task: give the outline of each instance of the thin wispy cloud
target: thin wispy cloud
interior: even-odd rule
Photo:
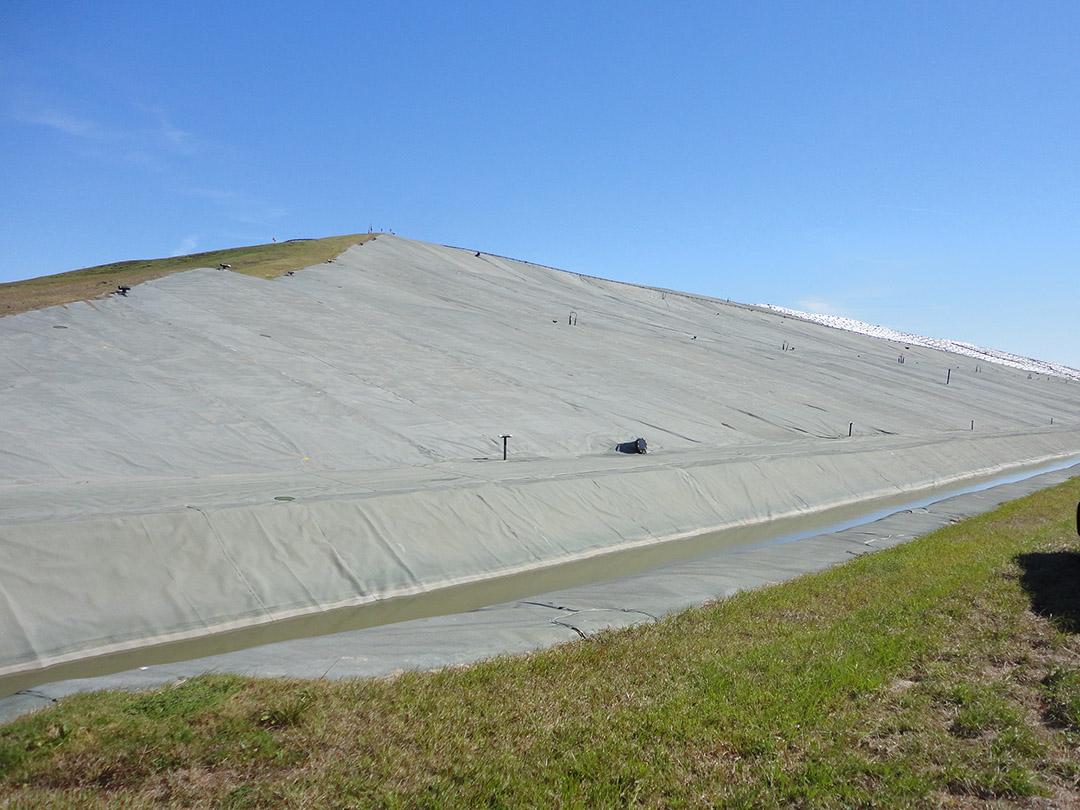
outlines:
[[[34,111],[20,110],[14,111],[13,118],[17,121],[26,124],[44,126],[76,138],[97,141],[107,140],[109,136],[106,130],[97,122],[54,109],[42,108]]]
[[[200,143],[192,133],[174,126],[163,110],[156,107],[145,110],[148,114],[156,119],[157,126],[153,131],[162,142],[179,154],[190,155],[200,150]]]
[[[194,188],[187,191],[189,195],[205,199],[218,207],[222,214],[237,222],[249,225],[267,226],[276,223],[289,214],[288,209],[257,196],[233,190],[206,188]]]
[[[848,310],[846,306],[834,300],[814,296],[801,299],[795,302],[795,308],[807,312],[826,315],[844,316],[848,316]]]
[[[956,216],[956,212],[927,207],[893,204],[882,204],[877,207],[886,209],[908,211],[908,212],[929,214],[946,217],[952,217]]]
[[[132,108],[129,120],[125,122],[110,120],[107,124],[100,118],[77,113],[46,100],[24,98],[9,111],[9,118],[24,125],[43,127],[71,138],[76,147],[89,157],[119,160],[154,166],[165,166],[172,158],[192,156],[201,150],[203,142],[192,133],[175,126],[161,108]]]
[[[178,246],[169,255],[173,257],[187,255],[196,252],[198,244],[198,239],[197,235],[189,235],[182,239]]]
[[[72,153],[84,161],[127,166],[146,173],[162,195],[195,198],[217,219],[260,232],[276,227],[291,212],[278,203],[244,191],[193,185],[193,178],[205,167],[200,164],[219,156],[223,148],[176,124],[162,105],[119,105],[105,114],[100,106],[90,115],[72,100],[61,101],[22,87],[18,98],[8,98],[3,110],[9,121],[51,133]],[[188,234],[175,245],[170,255],[186,255],[197,251],[204,238],[214,240],[209,234]]]
[[[875,271],[899,271],[913,266],[915,262],[909,257],[881,255],[877,255],[847,250],[840,250],[835,255],[835,262],[841,265],[869,269]]]
[[[70,138],[81,155],[91,159],[120,162],[141,167],[162,177],[177,177],[182,166],[208,150],[210,146],[194,133],[175,125],[161,106],[131,107],[130,124],[109,122],[74,113],[41,99],[25,98],[10,116],[22,124],[47,128]],[[170,191],[210,202],[222,217],[238,223],[266,228],[287,216],[289,211],[276,203],[245,192],[218,188],[186,187],[181,183],[169,184],[178,186]],[[182,255],[194,251],[194,237],[187,237],[173,255]]]
[[[819,314],[857,318],[860,312],[872,311],[894,296],[893,286],[888,283],[874,283],[870,280],[862,283],[853,283],[844,287],[833,287],[824,291],[819,284],[816,292],[807,291],[799,298],[795,300],[792,306],[803,311]]]

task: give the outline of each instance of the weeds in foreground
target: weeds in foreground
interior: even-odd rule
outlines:
[[[630,628],[523,657],[499,659],[460,669],[354,682],[262,681],[211,675],[149,693],[80,695],[0,729],[0,806],[85,807],[149,806],[264,807],[971,807],[1003,801],[1019,804],[1050,794],[1060,803],[1080,800],[1080,644],[1065,611],[1073,584],[1049,575],[1077,556],[1072,520],[1080,478],[895,549],[861,557],[835,569],[680,614],[651,626]]]

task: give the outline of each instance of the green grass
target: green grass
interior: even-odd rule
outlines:
[[[232,676],[207,676],[145,694],[78,695],[0,729],[0,807],[560,807],[779,807],[804,808],[985,806],[1052,794],[1059,800],[1080,801],[1080,651],[1074,610],[1076,582],[1057,575],[1079,560],[1073,520],[1080,479],[1074,480],[895,549],[861,557],[837,568],[679,614],[654,625],[625,629],[522,657],[507,657],[465,668],[349,682],[251,680]]]
[[[234,248],[175,257],[120,262],[22,281],[0,284],[0,315],[10,315],[56,305],[104,297],[121,285],[132,286],[174,273],[201,267],[216,267],[221,264],[230,264],[232,271],[267,279],[332,259],[352,245],[366,241],[374,236],[369,233]]]
[[[1046,688],[1046,719],[1058,726],[1073,732],[1080,732],[1080,669],[1056,668],[1046,676],[1043,683]]]

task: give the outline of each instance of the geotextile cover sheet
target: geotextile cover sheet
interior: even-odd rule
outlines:
[[[0,318],[0,676],[67,661],[525,573],[623,550],[914,492],[1080,452],[1080,386],[954,355],[847,333],[740,304],[591,278],[483,254],[382,235],[332,261],[269,282],[210,268],[139,284],[127,295]],[[616,444],[645,437],[649,455],[619,454]]]

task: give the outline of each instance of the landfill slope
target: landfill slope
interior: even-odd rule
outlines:
[[[404,599],[665,542],[701,531],[721,531],[914,492],[1080,452],[1080,404],[1077,383],[820,326],[755,307],[659,289],[617,283],[465,250],[383,235],[328,262],[270,281],[213,269],[194,270],[138,285],[126,295],[0,318],[0,677],[174,640],[198,639],[389,599]],[[647,455],[619,453],[616,445],[643,437]]]

